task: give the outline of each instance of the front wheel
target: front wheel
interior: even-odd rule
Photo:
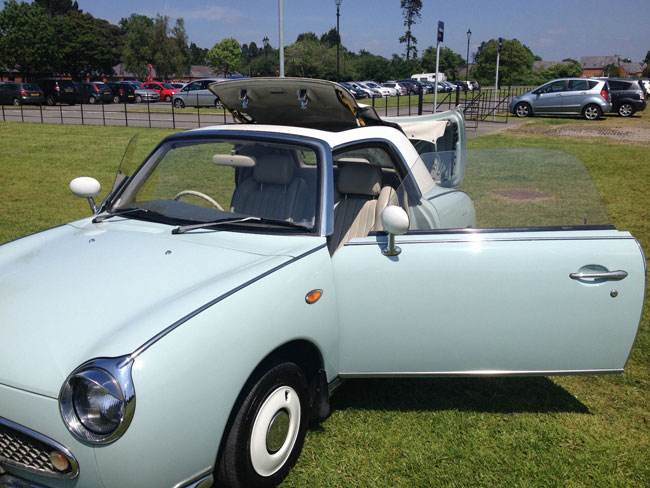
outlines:
[[[600,107],[594,104],[590,104],[585,107],[583,111],[583,115],[585,119],[590,120],[595,120],[601,117],[601,111]]]
[[[174,100],[174,107],[177,108],[184,108],[185,106],[185,105],[182,99],[178,98]]]
[[[52,95],[48,95],[46,98],[46,102],[48,106],[52,106],[55,105],[55,100],[53,96]]]
[[[634,107],[629,103],[622,103],[618,108],[618,114],[622,117],[629,117],[633,115],[635,111]]]
[[[140,95],[136,95],[135,100],[136,103],[141,103],[142,101],[142,97]]]
[[[531,115],[532,111],[530,106],[526,103],[518,103],[515,107],[514,111],[516,116],[519,117],[527,117]]]
[[[301,369],[295,363],[280,363],[259,377],[245,394],[244,400],[240,403],[228,432],[216,474],[219,486],[234,488],[258,488],[275,486],[283,480],[297,460],[302,448],[308,424],[308,388],[306,379]]]
[[[164,98],[165,103],[166,102],[170,102],[171,101],[171,97],[170,95],[166,95]]]
[[[120,97],[117,95],[116,94],[113,98],[113,103],[116,104],[120,102]]]
[[[98,101],[97,100],[95,97],[91,96],[90,96],[88,100],[89,104],[94,104]]]
[[[12,100],[14,106],[20,106],[21,104],[20,100],[18,98],[14,98],[13,101]]]

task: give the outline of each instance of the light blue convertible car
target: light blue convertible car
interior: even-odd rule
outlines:
[[[240,124],[194,130],[166,137],[134,171],[128,170],[129,150],[107,197],[98,205],[99,182],[87,177],[72,180],[71,191],[90,200],[94,215],[0,246],[0,487],[267,487],[281,482],[299,455],[310,420],[328,416],[330,395],[342,379],[357,377],[526,375],[621,373],[635,339],[644,297],[645,259],[637,241],[627,232],[581,220],[577,224],[495,227],[489,220],[500,212],[493,204],[504,200],[517,217],[528,218],[514,197],[533,194],[532,203],[558,198],[517,188],[489,193],[483,207],[463,188],[467,157],[462,113],[455,111],[408,119],[382,120],[371,107],[358,106],[350,93],[333,82],[295,79],[242,79],[215,84],[211,88]],[[489,157],[480,162],[491,175],[499,158]]]

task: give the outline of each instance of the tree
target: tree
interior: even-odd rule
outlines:
[[[407,28],[405,35],[399,38],[399,42],[407,44],[406,52],[405,54],[408,61],[411,57],[416,58],[417,56],[417,47],[416,49],[417,39],[412,35],[411,26],[421,19],[422,0],[401,0],[400,6],[404,17],[404,24]]]
[[[258,48],[258,47],[254,41],[252,41],[249,45],[249,57],[252,58],[256,58],[257,56],[261,56],[263,53],[262,49]]]
[[[152,62],[153,56],[153,51],[150,43],[154,33],[154,24],[153,19],[143,15],[133,14],[128,18],[124,18],[120,20],[120,24],[124,37],[124,47],[122,55],[122,60],[127,71],[134,73],[139,78],[144,78],[149,74],[148,65]]]
[[[182,60],[183,72],[181,73],[189,72],[191,63],[190,62],[190,55],[188,43],[188,36],[184,24],[184,18],[177,18],[175,25],[171,30],[171,37],[177,45]]]
[[[153,34],[150,40],[151,50],[153,55],[151,64],[153,65],[159,78],[168,79],[175,75],[183,75],[187,69],[187,64],[181,52],[177,43],[173,38],[169,37],[170,32],[169,25],[169,16],[157,14],[154,23]]]
[[[240,46],[236,39],[232,38],[226,38],[214,45],[207,53],[207,59],[208,63],[213,69],[216,74],[222,69],[225,77],[227,74],[238,68],[240,57]]]
[[[336,75],[336,48],[330,48],[322,43],[316,38],[307,37],[287,47],[285,53],[285,59],[288,76],[293,76],[314,78],[335,79]]]
[[[335,28],[331,28],[328,32],[323,34],[320,39],[320,42],[330,47],[334,47],[340,44],[340,37]]]
[[[189,55],[190,65],[206,65],[207,63],[206,57],[208,50],[207,48],[201,48],[197,46],[193,41],[189,47]]]
[[[44,74],[50,71],[55,54],[55,34],[54,29],[46,14],[45,10],[39,4],[18,3],[14,0],[5,2],[4,9],[0,11],[0,66],[18,70],[23,77],[32,74]]]
[[[440,49],[440,54],[439,71],[446,74],[448,79],[458,79],[458,68],[465,66],[465,61],[463,57],[446,46],[442,46]],[[435,72],[437,52],[436,47],[430,46],[425,49],[421,59],[422,68],[423,72]]]
[[[603,75],[609,77],[620,77],[621,75],[621,71],[619,66],[615,64],[609,64],[603,67]]]
[[[313,41],[318,42],[319,40],[316,34],[312,32],[305,32],[307,33],[302,33],[297,36],[296,43],[302,42],[303,41]]]
[[[119,62],[122,41],[119,28],[102,19],[97,19],[87,13],[83,13],[77,9],[71,9],[61,18],[55,21],[56,36],[57,74],[68,74],[75,79],[85,79],[89,77],[98,77],[109,76],[113,74],[113,66]]]
[[[40,5],[46,12],[47,15],[52,16],[61,16],[71,11],[83,12],[79,8],[77,1],[67,0],[34,0],[34,4]]]
[[[532,69],[534,61],[534,55],[529,48],[516,39],[510,40],[504,39],[500,59],[500,82],[504,84],[530,84],[533,77],[533,73]],[[482,85],[494,82],[495,78],[497,51],[498,44],[497,40],[492,39],[486,42],[482,42],[475,55],[475,63],[471,73]]]
[[[644,63],[650,65],[650,50],[649,50],[646,55],[644,59]]]

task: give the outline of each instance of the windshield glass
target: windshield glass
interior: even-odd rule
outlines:
[[[175,225],[187,225],[222,222],[225,227],[247,230],[256,227],[257,232],[262,228],[275,232],[311,232],[316,224],[318,173],[320,166],[319,154],[314,148],[290,143],[218,138],[173,140],[162,144],[130,179],[108,211],[112,213],[121,213],[131,209],[141,209],[145,211],[124,213],[125,218],[142,218]]]

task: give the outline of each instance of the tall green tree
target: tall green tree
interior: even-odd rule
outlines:
[[[439,71],[447,76],[448,79],[454,80],[458,78],[459,68],[465,66],[465,61],[462,56],[446,46],[442,46],[440,49]],[[421,58],[421,63],[423,72],[435,72],[436,65],[437,51],[436,47],[432,46],[428,46],[425,50]]]
[[[77,9],[72,9],[55,22],[55,37],[57,60],[57,74],[69,74],[73,79],[85,79],[89,77],[96,77],[109,76],[113,74],[113,66],[119,62],[121,45],[120,28],[102,19],[97,19],[92,16]]]
[[[400,5],[404,19],[403,25],[407,27],[405,34],[399,38],[399,42],[407,44],[405,55],[406,59],[417,58],[418,51],[416,45],[418,40],[413,36],[411,28],[413,24],[417,23],[421,18],[422,0],[401,0]]]
[[[177,46],[180,56],[180,60],[182,67],[182,71],[178,75],[180,76],[190,71],[190,55],[188,41],[188,36],[185,27],[183,18],[177,18],[174,26],[171,30],[171,37]]]
[[[10,0],[4,2],[4,8],[0,12],[0,66],[18,70],[23,77],[31,75],[48,73],[52,68],[52,61],[55,57],[55,32],[44,8],[37,4],[19,3],[15,0]]]
[[[208,50],[207,48],[201,48],[191,41],[189,48],[189,55],[190,65],[207,65],[207,60],[206,58]]]
[[[532,70],[535,57],[531,50],[526,46],[516,39],[509,40],[505,39],[503,45],[500,57],[500,66],[499,71],[501,84],[529,84],[534,75]],[[496,65],[498,41],[492,38],[491,40],[482,42],[475,55],[475,62],[471,72],[471,76],[477,79],[482,85],[494,83],[496,72]]]
[[[327,33],[322,34],[321,39],[320,37],[320,42],[325,44],[330,47],[334,47],[340,44],[340,37],[338,33],[335,28],[331,28]]]
[[[317,38],[307,37],[287,47],[285,53],[285,61],[288,76],[292,76],[313,78],[334,79],[336,75],[336,48],[331,48],[321,43]]]
[[[224,76],[226,76],[238,68],[240,59],[240,46],[236,39],[232,38],[226,38],[216,44],[208,51],[207,56],[208,64],[212,67],[214,72],[217,73],[223,70]]]
[[[40,5],[46,12],[50,16],[61,16],[71,11],[82,12],[79,8],[77,1],[69,0],[34,0],[34,4]]]
[[[144,78],[149,74],[148,66],[153,60],[153,50],[151,44],[151,40],[154,34],[154,20],[144,15],[132,14],[130,17],[121,19],[120,24],[124,37],[124,46],[122,56],[122,62],[124,63],[126,70],[136,74],[138,78]]]

